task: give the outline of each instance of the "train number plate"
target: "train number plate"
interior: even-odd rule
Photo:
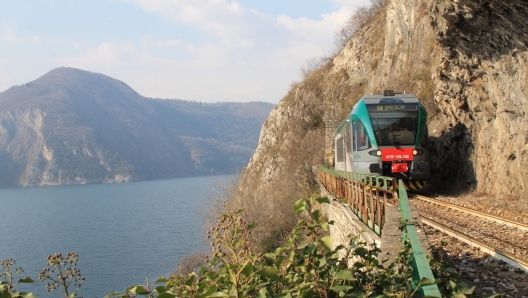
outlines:
[[[413,148],[387,148],[385,149],[381,149],[382,153],[381,158],[382,156],[382,161],[396,161],[394,160],[403,161],[412,161],[413,159],[413,153],[412,155]]]

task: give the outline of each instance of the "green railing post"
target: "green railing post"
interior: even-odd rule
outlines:
[[[406,235],[410,241],[413,253],[413,286],[415,287],[422,278],[427,278],[435,281],[435,279],[428,261],[426,253],[422,245],[412,218],[406,190],[402,180],[399,180],[399,195],[401,215],[402,220],[406,222],[405,229]],[[421,296],[434,297],[441,297],[437,284],[425,286],[420,289],[419,293]]]

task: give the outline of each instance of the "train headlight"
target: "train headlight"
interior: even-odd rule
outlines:
[[[423,150],[419,149],[413,149],[412,153],[413,153],[414,156],[419,155],[421,155],[423,152]]]
[[[383,153],[379,150],[372,150],[368,152],[369,155],[374,156],[381,156],[382,154]]]

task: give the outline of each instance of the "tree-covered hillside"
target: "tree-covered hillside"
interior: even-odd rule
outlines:
[[[141,96],[124,83],[104,75],[71,68],[60,68],[51,71],[35,81],[0,92],[0,163],[4,170],[0,186],[28,186],[142,180],[216,173],[232,173],[246,165],[258,141],[261,125],[273,107],[272,104],[259,102],[207,104],[189,101],[152,99]]]

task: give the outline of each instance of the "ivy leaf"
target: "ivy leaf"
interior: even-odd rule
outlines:
[[[453,290],[456,289],[457,285],[454,281],[450,280],[448,284],[448,287]]]
[[[217,291],[217,287],[213,285],[214,286],[211,286],[201,295],[198,297],[203,298],[210,297],[211,295],[212,294]]]
[[[253,268],[252,264],[248,262],[242,269],[241,272],[245,277],[249,277],[249,275],[253,272]]]
[[[175,295],[167,293],[161,293],[163,294],[159,294],[159,295],[155,297],[160,298],[172,298],[176,297]]]
[[[363,247],[360,247],[356,248],[354,252],[355,252],[355,255],[357,255],[363,258],[368,254],[368,250]]]
[[[469,295],[473,294],[475,287],[476,286],[472,286],[474,287],[468,288],[463,287],[460,291],[462,294]]]
[[[38,298],[34,295],[32,294],[34,293],[19,293],[24,295],[21,295],[22,297],[27,298]]]
[[[155,282],[156,283],[165,283],[169,280],[167,279],[166,278],[162,276],[163,277],[159,277]]]
[[[332,290],[337,291],[346,291],[351,289],[353,287],[346,285],[335,285],[331,287]]]
[[[423,277],[419,282],[417,286],[417,288],[419,288],[430,285],[437,284],[439,283],[439,281],[432,279],[428,279],[430,278]]]
[[[321,228],[322,230],[327,232],[328,230],[329,232],[329,223],[327,222],[325,222],[321,224]]]
[[[274,266],[278,268],[282,265],[282,263],[284,260],[284,256],[280,256],[279,259],[278,257],[274,265]]]
[[[267,253],[263,255],[268,258],[273,259],[276,257],[277,257],[277,253],[271,252]]]
[[[312,212],[311,217],[314,221],[319,222],[321,215],[321,214],[320,210],[314,210],[316,211]]]
[[[191,275],[190,278],[185,281],[185,285],[187,286],[191,286],[194,281],[196,277],[195,275]]]
[[[211,295],[208,297],[229,297],[231,296],[223,292],[216,292]]]
[[[27,278],[22,278],[17,282],[20,283],[35,283],[35,281],[30,277],[25,277]]]
[[[166,287],[164,286],[159,286],[155,288],[156,293],[161,294],[161,293],[165,293],[166,291]]]
[[[341,270],[341,271],[334,275],[333,279],[340,280],[348,280],[350,281],[355,280],[355,279],[351,271],[347,270]]]
[[[334,239],[329,235],[326,236],[322,238],[318,241],[326,250],[327,252],[332,251],[332,246],[334,242]]]
[[[318,203],[319,202],[321,204],[326,203],[330,204],[330,200],[326,197],[321,197],[316,199]]]
[[[294,206],[294,211],[296,214],[300,214],[306,210],[307,209],[306,202],[303,200],[299,202]]]
[[[314,243],[310,243],[312,244],[307,245],[303,251],[304,254],[307,255],[311,254],[317,249],[317,245]]]
[[[279,271],[278,269],[273,267],[268,266],[257,272],[255,273],[261,276],[272,280],[281,282],[282,283],[286,283],[286,281],[279,276]]]
[[[143,286],[131,286],[128,291],[131,293],[135,295],[139,295],[142,294],[147,293],[147,292]]]
[[[322,257],[323,258],[319,259],[319,262],[318,267],[322,267],[326,265],[327,263],[327,262],[326,258]]]

